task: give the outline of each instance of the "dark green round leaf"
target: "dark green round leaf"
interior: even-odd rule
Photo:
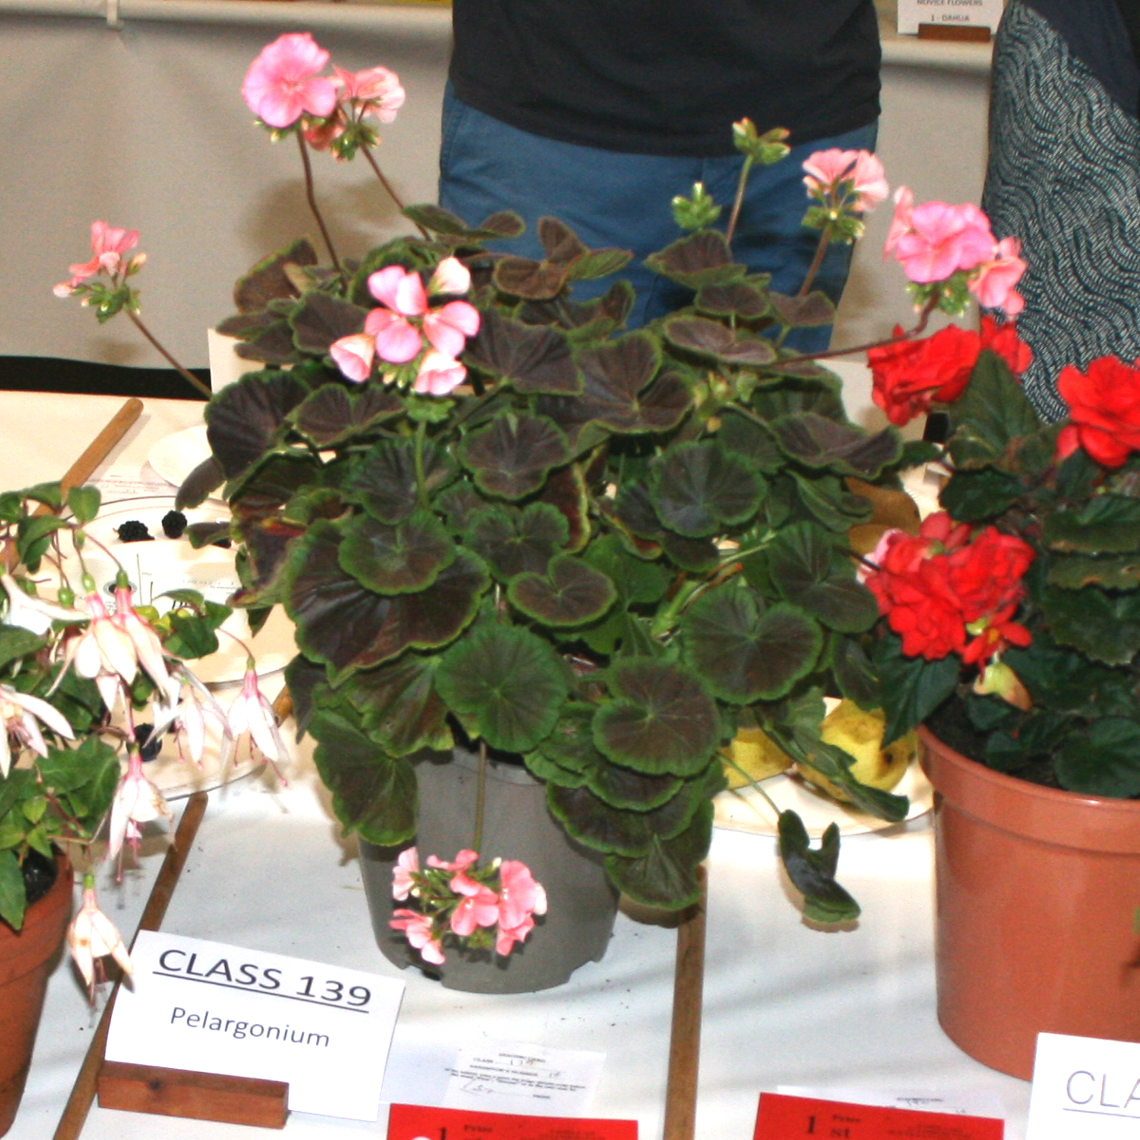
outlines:
[[[318,447],[326,448],[342,443],[400,413],[404,404],[394,392],[377,384],[368,385],[358,392],[351,394],[342,386],[335,384],[324,384],[310,395],[288,415],[299,431]]]
[[[877,478],[883,469],[899,460],[902,447],[898,433],[890,427],[870,436],[858,426],[833,420],[826,416],[808,412],[777,418],[771,425],[784,451],[792,458],[809,467],[828,469],[842,475],[853,475],[869,479]]]
[[[431,586],[442,570],[454,560],[456,548],[442,523],[428,512],[420,511],[396,526],[385,525],[367,516],[356,516],[345,525],[339,555],[340,566],[368,588],[379,593],[388,594],[417,592]]]
[[[519,393],[541,392],[572,395],[582,391],[582,380],[573,360],[569,343],[564,333],[547,325],[532,326],[506,317],[497,310],[491,309],[481,314],[481,322],[478,334],[467,342],[463,358],[465,363],[491,376],[503,379]]]
[[[228,479],[237,476],[258,459],[272,444],[287,415],[307,394],[306,388],[288,372],[277,371],[247,374],[215,395],[206,407],[204,414],[207,425],[207,437],[212,451]]]
[[[436,689],[467,729],[484,738],[490,746],[512,752],[529,752],[554,728],[570,690],[567,669],[550,644],[527,629],[495,623],[483,625],[446,650],[435,677]]]
[[[556,508],[545,503],[531,503],[521,510],[506,505],[482,506],[470,514],[464,535],[467,545],[487,561],[499,581],[506,581],[524,572],[543,573],[552,557],[564,547],[567,537],[566,520]]]
[[[400,522],[411,514],[416,505],[418,495],[415,460],[415,444],[412,439],[382,439],[355,462],[353,473],[344,489],[345,499],[362,504],[367,512],[381,522],[391,524]],[[429,494],[447,485],[457,475],[457,469],[445,450],[429,441],[425,444],[423,461],[425,485]]]
[[[649,489],[657,516],[665,527],[689,538],[713,536],[723,525],[746,522],[759,508],[766,486],[763,479],[739,455],[727,451],[714,441],[676,443],[651,463]]]
[[[458,453],[460,460],[472,473],[478,486],[484,493],[516,501],[540,489],[549,471],[568,462],[571,458],[565,435],[552,421],[543,416],[507,413],[466,435],[459,446]]]
[[[612,607],[617,595],[613,584],[604,573],[572,555],[564,554],[552,558],[545,574],[523,573],[512,579],[507,590],[508,601],[524,614],[546,626],[561,627],[577,626],[600,619]]]
[[[718,708],[699,677],[679,665],[647,657],[631,657],[612,664],[608,674],[612,698],[600,706],[594,717],[594,741],[598,749],[615,763],[650,775],[693,776],[702,770],[719,741],[720,723]]]
[[[781,697],[814,668],[824,641],[818,625],[801,610],[784,602],[765,608],[761,598],[753,589],[731,582],[704,593],[689,608],[681,622],[685,658],[721,699],[742,705]]]

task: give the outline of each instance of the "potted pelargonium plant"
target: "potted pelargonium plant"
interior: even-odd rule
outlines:
[[[1140,1040],[1134,918],[1140,898],[1140,495],[1140,366],[1110,356],[1061,370],[1055,385],[1070,414],[1062,424],[1043,420],[1017,380],[1032,357],[1012,326],[985,322],[981,335],[952,327],[923,340],[907,339],[870,351],[876,399],[898,425],[935,405],[949,413],[948,479],[940,494],[941,510],[926,519],[917,534],[888,532],[871,558],[867,581],[884,616],[873,656],[891,737],[923,723],[927,770],[942,798],[938,811],[939,1014],[951,1037],[976,1057],[1015,1076],[1030,1077],[1038,1031]],[[935,218],[902,196],[891,238],[901,261],[930,255]],[[941,219],[944,252],[967,246],[988,223],[973,207],[959,207],[954,228]]]
[[[323,75],[329,56],[304,34],[271,43],[251,66],[242,92],[274,137],[295,137],[329,264],[303,239],[258,264],[235,288],[238,313],[220,324],[245,359],[264,365],[215,395],[205,410],[212,455],[180,490],[184,506],[225,485],[244,584],[236,599],[256,623],[278,603],[294,621],[299,654],[287,671],[299,729],[316,739],[315,759],[341,821],[387,869],[370,900],[387,927],[393,873],[400,902],[420,891],[422,907],[394,919],[436,961],[459,928],[447,912],[468,926],[486,873],[469,853],[503,855],[487,788],[496,772],[538,787],[540,816],[557,820],[570,847],[602,865],[610,883],[641,903],[677,909],[694,903],[723,775],[719,751],[744,717],[865,810],[890,821],[904,818],[907,800],[857,781],[850,753],[820,738],[826,693],[872,709],[882,703],[872,659],[876,597],[860,580],[847,535],[896,491],[899,471],[932,456],[930,445],[903,442],[893,427],[871,434],[846,419],[837,376],[783,342],[793,328],[832,323],[835,309],[809,276],[795,296],[781,295],[731,256],[740,193],[720,230],[721,209],[700,186],[672,203],[680,237],[647,264],[692,293],[691,303],[643,329],[624,331],[634,294],[619,276],[599,298],[575,301],[574,283],[618,274],[631,255],[617,249],[589,249],[560,221],[541,220],[542,260],[505,255],[487,246],[522,231],[518,217],[503,211],[473,225],[431,205],[403,209],[419,234],[390,240],[355,259],[339,256],[316,205],[309,150],[364,156],[376,172],[374,119],[390,121],[404,94],[387,69]],[[862,233],[862,215],[888,194],[881,166],[866,152],[823,151],[805,165],[806,225],[819,231],[819,250]],[[798,815],[780,813],[780,853],[811,919],[832,923],[857,916],[858,906],[836,881],[837,828],[813,849]],[[1009,281],[1008,258],[991,238],[984,254],[923,295],[916,336],[936,307],[960,309],[969,292]],[[440,860],[429,816],[457,795],[472,812],[454,864]],[[732,128],[743,158],[741,192],[752,167],[784,158],[784,131],[759,134],[747,119]],[[452,868],[451,901],[442,911],[417,857],[396,855],[414,836],[433,869]],[[82,286],[99,308],[138,310],[126,277]],[[563,910],[549,870],[536,875],[550,901],[543,932],[549,935]],[[444,768],[471,776],[457,793],[437,783]],[[529,880],[527,922],[543,899]]]
[[[88,572],[85,560],[96,540],[86,533],[100,506],[99,489],[50,483],[0,494],[0,586],[0,949],[0,1135],[11,1126],[21,1095],[52,957],[64,934],[79,971],[92,991],[102,972],[102,957],[112,955],[128,973],[131,965],[122,938],[97,904],[95,871],[102,851],[121,869],[126,850],[137,849],[144,824],[171,816],[164,798],[145,772],[143,752],[173,733],[187,762],[201,761],[209,721],[223,749],[233,745],[236,733],[258,725],[257,735],[277,759],[280,755],[271,709],[257,693],[253,673],[227,713],[185,664],[217,650],[217,629],[231,611],[188,590],[176,593],[163,614],[135,602],[127,576],[120,570],[113,584],[113,601]],[[83,879],[82,906],[70,924],[73,872]]]

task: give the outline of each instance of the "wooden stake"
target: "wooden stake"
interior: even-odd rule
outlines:
[[[153,886],[137,930],[158,931],[164,917],[208,802],[207,792],[196,792],[190,796],[169,849]],[[52,1140],[78,1140],[96,1092],[98,1076],[103,1060],[112,1011],[121,980],[114,985]]]
[[[678,928],[669,1062],[663,1140],[694,1140],[699,1063],[707,899],[707,870],[702,864],[697,871],[701,892],[699,901]]]

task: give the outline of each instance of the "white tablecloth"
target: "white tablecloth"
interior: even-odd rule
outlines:
[[[782,1085],[910,1091],[990,1091],[1004,1100],[1010,1122],[1007,1136],[1021,1140],[1029,1086],[969,1060],[943,1035],[936,1021],[932,948],[931,832],[921,819],[895,833],[852,836],[843,841],[840,878],[862,903],[863,915],[853,930],[825,933],[806,927],[781,877],[771,838],[717,831],[711,853],[704,1023],[696,1132],[700,1140],[745,1140],[752,1135],[758,1093]],[[343,840],[303,754],[287,789],[246,778],[213,796],[163,929],[398,976],[372,943],[354,843]],[[606,1051],[607,1059],[594,1114],[638,1119],[643,1140],[660,1137],[666,1073],[675,933],[620,916],[605,960],[582,968],[567,985],[534,996],[486,997],[445,990],[412,971],[404,972],[407,988],[397,1033],[418,1039],[512,1040]],[[115,398],[0,393],[0,468],[5,488],[57,477],[122,402]],[[97,1021],[67,960],[53,974],[23,1106],[10,1135],[13,1140],[39,1140],[51,1136]],[[122,1113],[93,1107],[83,1135],[86,1140],[132,1140],[143,1137],[208,1140],[251,1136],[247,1128]],[[153,441],[195,421],[198,405],[149,400],[145,415],[113,462],[138,471]],[[132,932],[162,855],[157,840],[118,891],[104,890],[103,899],[123,931]],[[364,1124],[293,1114],[284,1131],[291,1137],[384,1136],[384,1114],[377,1123]]]

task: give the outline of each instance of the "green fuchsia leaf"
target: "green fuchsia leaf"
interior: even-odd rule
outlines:
[[[484,564],[468,551],[458,549],[454,561],[440,572],[434,584],[420,593],[388,596],[369,591],[339,565],[340,534],[335,524],[319,520],[294,547],[286,574],[283,604],[296,626],[297,645],[308,658],[330,665],[337,677],[393,659],[408,648],[437,648],[454,639],[473,618],[490,579]]]
[[[258,263],[236,283],[234,293],[235,304],[241,314],[263,311],[271,300],[293,298],[299,294],[286,273],[286,266],[315,266],[318,262],[317,255],[308,239],[300,239],[278,252],[267,257]]]
[[[480,329],[476,336],[468,341],[463,358],[465,363],[493,377],[501,377],[517,391],[523,393],[554,393],[572,395],[582,391],[582,379],[575,365],[568,340],[559,330],[548,326],[533,326],[511,319],[492,309],[481,314]]]
[[[677,240],[661,251],[650,255],[644,263],[651,269],[689,288],[698,289],[707,285],[728,285],[742,280],[747,275],[747,267],[734,262],[723,234],[713,230],[702,230]]]
[[[486,494],[517,500],[540,489],[551,469],[564,465],[572,458],[564,434],[549,418],[525,413],[507,413],[497,417],[489,424],[468,433],[457,448],[459,460],[472,474],[478,487]]]
[[[729,406],[721,411],[721,426],[716,438],[728,450],[744,457],[758,470],[765,474],[774,474],[786,465],[787,460],[780,447],[774,433],[765,425],[738,413]]]
[[[282,372],[250,373],[219,391],[207,405],[204,413],[210,447],[228,479],[238,476],[271,447],[289,412],[305,398],[309,390],[288,373]]]
[[[747,320],[759,318],[768,314],[772,310],[767,292],[741,281],[726,285],[708,285],[701,287],[695,300],[695,307],[702,312],[713,316],[736,317]]]
[[[316,389],[304,401],[291,411],[288,417],[300,433],[317,447],[328,448],[343,443],[380,425],[403,411],[404,404],[392,390],[375,385],[368,385],[353,394],[338,384],[326,384]]]
[[[702,317],[676,317],[665,321],[664,336],[673,346],[707,358],[731,364],[759,366],[767,364],[776,359],[776,350],[768,340],[752,336],[740,337],[725,325]]]
[[[617,595],[613,584],[604,573],[572,555],[563,554],[552,558],[544,574],[529,572],[514,577],[509,584],[507,593],[508,601],[525,615],[546,626],[559,627],[579,626],[600,618],[612,607]]]
[[[418,493],[417,489],[414,440],[409,439],[382,439],[355,461],[355,467],[343,490],[347,501],[360,503],[371,516],[383,523],[396,524],[410,515],[416,504]],[[424,447],[423,464],[426,490],[431,494],[444,487],[458,475],[458,470],[444,449],[428,440]]]
[[[551,559],[565,547],[567,536],[566,520],[554,507],[544,503],[531,503],[521,510],[504,505],[483,506],[470,514],[464,533],[464,542],[485,560],[498,580],[504,583],[522,573],[544,573]]]
[[[713,535],[721,526],[745,522],[758,512],[767,484],[738,454],[726,450],[714,441],[676,443],[650,463],[648,490],[657,516],[665,527],[687,538],[702,538]]]
[[[810,614],[824,625],[839,632],[854,633],[869,630],[878,618],[878,606],[873,594],[856,579],[854,563],[828,532],[809,522],[802,522],[783,528],[768,547],[768,568],[772,579],[785,599]]]
[[[818,625],[803,611],[784,602],[769,606],[753,589],[731,582],[708,591],[693,602],[681,621],[684,660],[704,678],[716,697],[740,705],[780,698],[815,668],[824,640]]]
[[[712,832],[713,809],[710,802],[700,803],[689,826],[677,836],[667,840],[654,836],[648,851],[643,856],[625,857],[614,854],[606,856],[605,870],[616,887],[634,901],[649,906],[679,909],[693,905],[700,900],[701,890],[696,870],[708,853]]]
[[[343,528],[344,539],[339,552],[340,566],[370,590],[385,594],[420,592],[436,581],[440,572],[453,562],[456,548],[442,523],[430,512],[418,511],[396,526],[385,525],[363,514],[350,519]]]
[[[825,293],[817,290],[809,293],[805,296],[791,296],[775,293],[769,295],[772,306],[782,323],[793,328],[802,327],[819,327],[833,324],[835,319],[835,305]]]
[[[650,775],[692,776],[704,769],[720,738],[720,720],[716,705],[700,678],[680,665],[645,657],[629,657],[611,665],[607,677],[613,698],[601,704],[594,718],[594,741],[599,750],[615,763]]]
[[[407,756],[426,748],[443,751],[450,750],[454,743],[447,721],[448,709],[434,689],[434,677],[440,661],[439,655],[426,655],[410,652],[391,662],[353,675],[336,690],[345,696],[359,713],[364,727],[390,755]]]
[[[529,300],[546,300],[557,296],[567,284],[567,273],[565,268],[547,261],[539,261],[511,255],[503,257],[496,262],[492,278],[495,287],[507,294]]]
[[[810,412],[777,418],[771,425],[785,453],[806,466],[818,469],[828,469],[842,475],[852,475],[868,479],[876,479],[885,467],[891,466],[900,458],[902,447],[898,432],[891,428],[869,435],[860,427]]]
[[[314,753],[314,760],[323,781],[332,794],[334,812],[349,833],[355,832],[367,841],[383,846],[392,846],[408,841],[415,834],[417,798],[416,776],[410,760],[390,756],[355,724],[337,712],[321,709],[311,718],[309,730],[318,743]]]
[[[805,827],[799,816],[794,811],[782,811],[778,822],[780,855],[792,884],[804,895],[806,919],[825,924],[856,920],[861,909],[854,899],[835,879],[840,843],[838,826],[833,822],[825,830],[818,849],[813,850]]]
[[[340,338],[362,332],[368,310],[315,290],[305,295],[292,319],[295,346],[303,352],[314,354],[322,354],[327,352],[331,344]]]
[[[569,673],[550,643],[521,627],[492,623],[481,626],[446,650],[435,677],[437,691],[469,732],[484,738],[490,746],[513,752],[530,752],[553,728],[569,693]]]

